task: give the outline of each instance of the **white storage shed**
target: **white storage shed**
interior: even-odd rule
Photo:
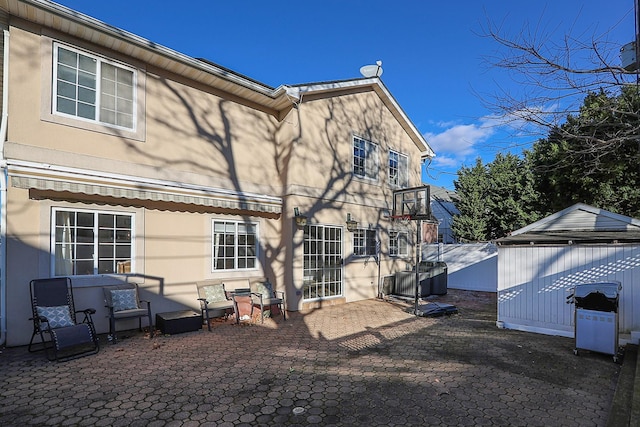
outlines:
[[[574,285],[596,282],[619,281],[622,285],[618,309],[620,342],[637,342],[640,337],[640,220],[616,214],[584,204],[577,204],[514,232],[510,236],[498,240],[498,327],[569,337],[574,337],[574,306],[565,302]]]

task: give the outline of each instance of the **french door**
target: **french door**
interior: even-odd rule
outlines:
[[[304,231],[303,294],[304,300],[309,300],[329,298],[343,295],[343,231],[342,227],[320,225],[306,225]]]

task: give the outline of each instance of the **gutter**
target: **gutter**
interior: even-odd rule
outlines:
[[[108,24],[90,16],[49,0],[19,0],[20,2],[45,11],[59,17],[81,25],[85,25],[98,32],[134,45],[142,49],[153,52],[159,55],[203,71],[224,80],[251,90],[264,96],[274,99],[285,93],[286,89],[282,87],[274,88],[207,60],[194,58],[149,40],[127,31]],[[29,19],[21,8],[10,13],[41,24],[37,19]]]
[[[8,116],[9,48],[9,31],[4,29],[3,34],[4,45],[3,60],[3,75],[2,86],[3,90],[2,103],[2,117],[0,123],[0,171],[2,176],[0,178],[0,345],[4,345],[6,341],[7,323],[7,306],[6,297],[7,293],[6,284],[6,245],[7,241],[6,236],[6,211],[8,176],[7,164],[4,155],[4,145],[7,138]]]

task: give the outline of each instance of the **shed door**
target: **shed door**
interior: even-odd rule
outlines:
[[[304,300],[310,300],[334,297],[343,295],[343,256],[342,252],[343,244],[343,227],[316,225],[306,225],[304,231],[304,251],[303,276],[304,280],[303,295]]]

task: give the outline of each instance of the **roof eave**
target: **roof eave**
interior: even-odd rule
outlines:
[[[317,94],[350,89],[359,89],[368,87],[372,90],[377,93],[385,105],[391,112],[421,151],[421,160],[424,160],[435,157],[435,153],[429,145],[424,137],[415,126],[383,83],[380,78],[376,77],[370,78],[362,78],[346,80],[312,83],[293,85],[289,87],[289,92],[297,95],[297,99],[302,94],[306,94],[313,93]]]
[[[207,60],[197,59],[181,53],[94,18],[48,0],[0,0],[0,8],[17,17],[91,42],[131,57],[135,57],[151,65],[204,84],[244,100],[247,104],[255,106],[279,119],[283,118],[287,113],[299,100],[299,93],[310,92],[323,92],[368,86],[375,91],[420,149],[422,160],[435,157],[435,153],[378,77],[290,86],[284,85],[273,88],[225,68]]]
[[[140,58],[152,65],[203,83],[247,100],[275,116],[279,116],[281,111],[293,107],[293,102],[288,95],[287,86],[273,88],[211,62],[197,59],[181,53],[119,28],[112,26],[94,18],[53,2],[45,0],[0,0],[0,8],[12,15],[31,22],[54,29],[72,36],[89,40],[93,43],[129,56]]]

